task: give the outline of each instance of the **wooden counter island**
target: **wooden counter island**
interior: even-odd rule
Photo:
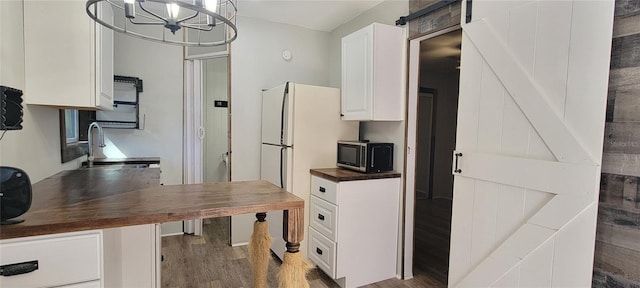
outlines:
[[[267,211],[284,210],[284,226],[283,237],[290,252],[297,252],[299,243],[303,238],[303,218],[304,200],[266,181],[254,181],[161,186],[159,182],[159,168],[104,167],[65,171],[33,184],[33,198],[32,205],[28,212],[19,217],[26,220],[19,224],[1,226],[0,231],[0,265],[12,263],[5,252],[13,245],[25,239],[40,239],[34,236],[83,231],[98,231],[104,234],[106,244],[108,231],[123,227],[156,224],[166,222],[208,218],[253,213],[262,218]],[[114,247],[124,250],[128,243],[122,242]],[[0,284],[8,284],[7,279],[12,277],[0,277]],[[115,238],[124,239],[119,231]],[[122,278],[114,283],[123,285]],[[105,262],[110,257],[105,250]],[[108,266],[103,271],[108,275]],[[44,270],[43,263],[40,270]]]

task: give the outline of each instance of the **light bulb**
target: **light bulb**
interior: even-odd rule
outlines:
[[[214,13],[217,13],[218,5],[218,0],[202,0],[203,2],[203,7],[207,10]],[[206,19],[207,25],[212,27],[217,25],[216,24],[216,20],[211,16],[207,14]]]
[[[131,18],[129,19],[135,18],[135,0],[124,0],[125,16],[127,18]]]
[[[218,4],[218,0],[203,0],[204,2],[204,8],[212,12],[217,13]]]
[[[167,5],[166,3],[168,13],[168,17],[172,19],[177,19],[179,12],[180,7],[175,3],[168,3]]]

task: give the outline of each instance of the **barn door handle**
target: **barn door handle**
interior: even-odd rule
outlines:
[[[460,173],[463,171],[458,167],[459,163],[459,158],[463,156],[463,154],[461,153],[455,153],[455,166],[454,173]]]

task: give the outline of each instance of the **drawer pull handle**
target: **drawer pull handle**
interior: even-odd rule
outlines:
[[[320,192],[325,193],[326,191],[326,189],[325,188],[320,186],[319,189]]]
[[[32,272],[38,269],[38,260],[33,260],[35,261],[30,261],[26,262],[10,264],[0,266],[0,275],[5,277],[10,276],[24,274]]]
[[[316,248],[316,252],[317,254],[322,255],[323,253],[323,252],[320,248]]]
[[[318,214],[318,219],[324,221],[325,218],[324,215],[320,214]]]

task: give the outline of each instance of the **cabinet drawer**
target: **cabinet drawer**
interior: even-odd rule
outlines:
[[[316,196],[333,204],[337,204],[337,188],[338,184],[334,182],[318,177],[312,175],[311,184],[311,193]]]
[[[329,276],[332,278],[335,278],[336,272],[336,261],[335,263],[336,255],[336,242],[331,241],[320,233],[315,230],[314,228],[310,227],[309,232],[309,238],[308,255],[309,259],[313,262]]]
[[[337,241],[337,226],[338,208],[334,205],[315,196],[311,196],[310,215],[310,225],[314,228],[319,232],[328,238],[333,241]]]
[[[91,232],[69,233],[12,239],[0,241],[0,265],[14,264],[33,261],[37,261],[37,269],[28,273],[10,276],[0,276],[0,287],[45,287],[58,286],[97,280],[101,278],[101,256],[102,236],[101,231],[89,231]]]

